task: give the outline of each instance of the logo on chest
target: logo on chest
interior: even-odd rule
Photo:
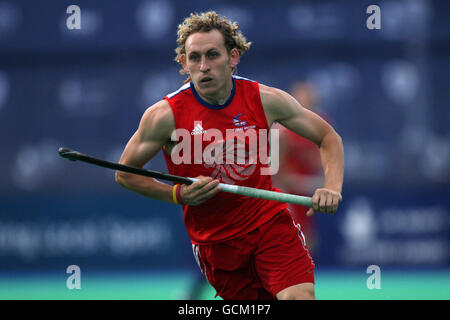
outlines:
[[[256,125],[248,125],[247,127],[248,122],[244,113],[239,113],[234,117],[232,121],[234,129],[234,131],[239,131],[243,130],[252,129],[256,128]]]
[[[233,125],[236,127],[242,127],[246,125],[247,123],[247,121],[239,119],[239,117],[243,116],[244,114],[245,113],[241,113],[237,115],[233,118]]]
[[[195,121],[194,124],[194,128],[191,132],[191,135],[197,135],[206,133],[206,129],[205,131],[202,126],[201,121]]]

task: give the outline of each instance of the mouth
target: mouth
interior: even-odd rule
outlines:
[[[206,84],[210,83],[213,79],[210,77],[205,77],[200,80],[200,81],[202,84]]]

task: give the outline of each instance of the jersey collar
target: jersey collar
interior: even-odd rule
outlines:
[[[232,81],[233,85],[231,93],[227,101],[222,105],[217,105],[211,104],[203,100],[197,92],[194,85],[193,81],[190,82],[190,86],[195,97],[199,103],[208,108],[218,110],[223,109],[229,105],[232,101],[235,93],[236,84],[235,86],[235,80],[232,76]]]

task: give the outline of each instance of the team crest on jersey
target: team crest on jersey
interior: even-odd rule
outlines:
[[[245,114],[243,113],[239,113],[234,117],[232,121],[235,132],[236,131],[251,129],[256,128],[256,126],[255,125],[251,125],[247,126],[248,122],[249,121],[245,120]]]
[[[236,127],[242,127],[246,125],[247,123],[247,121],[239,119],[240,116],[244,115],[244,113],[241,113],[237,115],[233,118],[233,125]]]

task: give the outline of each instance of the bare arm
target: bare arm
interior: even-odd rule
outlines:
[[[142,168],[150,160],[161,150],[161,148],[170,138],[171,133],[174,129],[174,124],[173,115],[167,101],[162,100],[146,110],[142,117],[138,128],[127,144],[123,152],[119,162],[123,164]],[[169,202],[173,202],[172,197],[172,186],[152,178],[145,177],[118,171],[116,171],[116,180],[121,186],[148,197]]]
[[[172,133],[175,129],[173,114],[171,108],[166,100],[162,100],[146,110],[141,120],[138,128],[127,144],[123,152],[119,163],[142,168],[145,164],[153,158],[170,139]],[[173,203],[173,186],[159,181],[155,179],[127,173],[120,171],[116,171],[116,180],[121,186],[148,197],[168,202]],[[207,200],[221,190],[218,186],[219,181],[213,179],[209,177],[198,177],[200,180],[188,186],[183,184],[181,187],[181,196],[184,203],[191,205],[197,205]]]
[[[329,213],[336,213],[339,202],[343,199],[341,196],[344,172],[344,153],[342,139],[330,125],[319,116],[313,112],[301,106],[298,101],[284,91],[266,86],[260,84],[260,89],[261,97],[267,120],[270,127],[276,121],[297,134],[313,142],[319,147],[322,165],[325,176],[324,188],[317,189],[313,196],[313,209],[307,213],[310,215],[317,211]]]

